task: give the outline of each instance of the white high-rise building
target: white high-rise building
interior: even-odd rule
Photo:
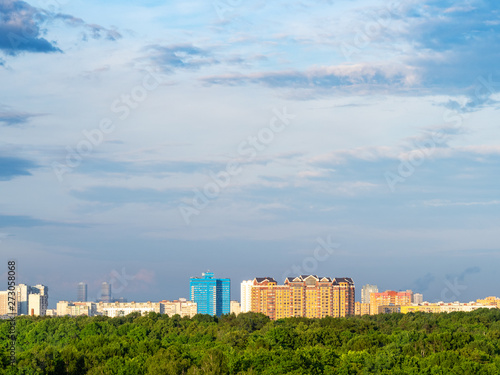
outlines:
[[[241,313],[243,313],[251,311],[251,290],[253,282],[253,280],[246,280],[241,283]]]
[[[46,316],[46,311],[48,307],[48,287],[38,284],[33,287],[30,287],[28,298],[28,315],[42,316]]]
[[[46,311],[47,310],[43,308],[44,304],[42,299],[43,297],[39,294],[29,294],[28,297],[29,315],[36,316],[44,316]]]
[[[370,303],[370,294],[373,293],[378,293],[378,289],[377,285],[375,285],[367,284],[363,286],[361,292],[361,303]]]

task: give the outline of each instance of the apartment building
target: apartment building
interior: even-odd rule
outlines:
[[[159,302],[164,305],[164,314],[171,316],[178,315],[182,317],[194,317],[197,313],[197,303],[191,301],[187,301],[185,298],[180,298],[177,300],[171,301],[163,300]]]
[[[299,276],[286,278],[284,284],[280,285],[271,277],[256,278],[252,281],[250,311],[263,313],[273,319],[278,319],[296,316],[314,318],[322,318],[328,316],[340,317],[355,314],[354,298],[355,286],[351,278],[339,278],[319,277],[315,275],[301,275]]]
[[[374,315],[379,313],[379,307],[384,306],[395,306],[410,305],[412,302],[412,297],[413,293],[410,289],[404,292],[400,291],[398,292],[388,290],[384,292],[372,293],[370,295],[370,315]]]
[[[497,305],[486,305],[480,304],[476,302],[463,303],[457,302],[443,302],[431,303],[425,302],[421,304],[414,304],[404,305],[400,306],[401,313],[419,312],[436,313],[441,313],[460,312],[468,312],[476,310],[482,308],[497,308]]]
[[[114,317],[125,316],[133,312],[139,312],[143,315],[151,312],[155,312],[160,314],[164,314],[164,304],[159,302],[149,302],[100,302],[96,304],[97,309],[97,313],[106,316],[110,317]]]
[[[92,316],[97,315],[97,304],[93,302],[80,302],[58,301],[56,310],[57,316]]]

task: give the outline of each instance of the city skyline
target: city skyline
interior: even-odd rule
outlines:
[[[345,317],[351,315],[373,315],[400,312],[404,313],[420,311],[437,313],[441,312],[472,311],[481,308],[500,308],[500,297],[490,296],[469,301],[432,301],[424,300],[423,295],[410,290],[403,291],[387,290],[379,292],[377,286],[368,284],[362,287],[361,301],[355,300],[355,283],[350,277],[333,278],[315,275],[299,275],[295,277],[287,277],[281,286],[273,277],[256,277],[252,280],[241,281],[241,301],[230,299],[230,280],[215,278],[213,272],[204,272],[201,277],[190,277],[191,300],[180,298],[173,300],[149,301],[133,301],[129,302],[125,299],[109,299],[101,298],[95,301],[59,300],[55,308],[49,306],[48,287],[40,284],[33,286],[20,283],[14,287],[17,303],[17,315],[52,316],[88,316],[103,315],[111,317],[124,316],[134,312],[145,314],[152,312],[162,314],[187,316],[192,317],[197,314],[206,314],[216,316],[233,313],[259,312],[274,320],[296,316],[312,318],[335,317]],[[8,305],[8,291],[0,291],[0,314],[3,320],[10,312]],[[102,289],[109,289],[108,283],[102,283]],[[84,283],[80,282],[79,287]]]
[[[113,296],[136,300],[162,300],[189,296],[189,288],[181,281],[208,269],[237,283],[257,275],[272,276],[279,281],[296,274],[351,276],[358,286],[374,283],[383,291],[395,288],[417,290],[432,300],[472,300],[480,289],[484,295],[499,295],[496,265],[499,261],[498,168],[500,161],[498,130],[500,75],[497,68],[500,25],[496,1],[482,0],[387,2],[383,0],[257,2],[225,1],[222,8],[218,1],[165,2],[160,0],[119,2],[26,1],[7,0],[0,3],[0,79],[3,89],[0,98],[0,264],[16,258],[18,279],[30,285],[49,284],[54,300],[75,299],[75,282],[87,282],[89,301],[98,298],[102,281],[111,284]],[[0,268],[0,278],[7,279],[6,268]]]
[[[470,296],[464,298],[464,293],[460,293],[466,289],[457,279],[453,283],[447,282],[441,293],[441,298],[428,298],[427,294],[419,293],[419,290],[412,290],[412,292],[418,299],[417,304],[421,301],[430,303],[443,302],[456,302],[465,303],[496,294],[488,293],[481,289],[468,294]],[[161,293],[155,298],[135,298],[125,295],[116,298],[112,297],[109,302],[140,302],[183,299],[190,300],[193,288],[189,287],[188,292],[183,295],[173,295],[173,293],[165,292]],[[393,285],[387,288],[378,289],[376,285],[371,284],[359,285],[354,280],[354,285],[357,285],[355,293],[355,302],[364,302],[363,296],[363,292],[366,288],[370,290],[368,294],[377,290],[381,293],[390,291],[405,292],[410,289],[398,288]],[[249,288],[251,286],[254,278],[266,279],[266,277],[258,276],[253,275],[253,278],[249,280],[240,280],[235,283],[236,286],[230,287],[230,301],[237,301],[243,304],[243,284],[248,283]],[[60,298],[56,288],[51,288],[51,295],[54,295],[54,289],[56,290],[55,297],[49,299],[48,308],[54,309],[58,301],[85,302],[74,298]],[[104,283],[112,289],[112,284],[104,282],[98,284],[97,292],[93,293],[96,296],[92,299],[87,298],[87,302],[95,302],[104,301],[102,292]],[[79,286],[86,283],[80,282],[75,284],[78,294]],[[296,275],[287,278],[283,282],[290,278],[301,277],[305,275]],[[201,274],[208,274],[213,276],[214,273],[208,271]],[[193,276],[185,279],[188,286],[188,280],[192,280]],[[242,304],[242,312],[248,311]],[[17,285],[26,285],[26,283],[21,282]],[[314,274],[305,274],[312,276],[319,276]],[[169,294],[169,298],[164,297]],[[421,296],[424,295],[423,301]],[[230,281],[230,279],[223,278]]]
[[[483,296],[500,294],[495,292],[498,288],[494,285],[483,285],[470,290],[470,285],[466,281],[469,276],[479,272],[473,266],[459,273],[448,275],[442,280],[441,289],[436,293],[423,293],[431,301],[435,302],[442,301],[448,302],[459,301],[464,302],[474,300]],[[143,289],[138,293],[131,291],[127,293],[127,287],[135,281],[132,276],[123,268],[120,273],[113,269],[106,281],[113,288],[120,291],[120,298],[124,298],[130,301],[158,301],[164,299],[189,298],[190,294],[189,286],[175,285],[174,289],[170,284],[168,288],[159,288],[153,293],[149,293]],[[382,285],[379,290],[395,290],[402,291],[410,289],[418,293],[426,290],[428,280],[420,280],[413,284],[403,281],[399,286],[392,282],[381,284],[374,280],[365,280],[363,284],[353,277],[357,286],[356,293],[356,301],[362,301],[362,287],[366,284]],[[50,301],[60,300],[75,301],[75,291],[81,281],[63,282],[67,286],[66,291],[61,291],[60,286],[52,287],[50,292],[55,298],[48,302],[52,308],[56,307]],[[102,295],[102,277],[86,283],[88,288],[88,301],[98,301]],[[238,288],[231,288],[231,300],[241,300],[239,284],[246,279],[265,274],[277,274],[271,271],[267,273],[259,272],[255,274],[248,274],[246,278],[239,276],[235,277]],[[34,282],[22,281],[18,283],[31,285],[38,284],[48,284],[41,278]],[[200,270],[187,273],[183,276],[188,280],[194,274]],[[284,282],[284,278],[275,278],[280,282]],[[478,290],[485,291],[478,296]],[[221,274],[226,275],[232,272],[228,271]],[[298,273],[292,276],[299,276]],[[429,278],[430,273],[426,273]]]

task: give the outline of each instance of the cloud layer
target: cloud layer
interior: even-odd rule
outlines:
[[[188,297],[188,278],[208,269],[233,280],[233,291],[240,280],[265,275],[276,277],[313,254],[317,238],[333,237],[341,246],[331,259],[318,263],[312,273],[353,277],[358,285],[375,282],[381,290],[412,288],[439,299],[449,277],[457,274],[468,287],[461,300],[494,294],[498,249],[499,99],[499,6],[495,1],[348,1],[234,2],[222,16],[210,2],[169,3],[154,1],[64,3],[56,10],[44,10],[42,3],[0,0],[0,79],[3,91],[0,108],[0,226],[10,233],[2,237],[2,254],[17,254],[29,283],[45,282],[61,299],[72,298],[78,280],[104,280],[117,269],[134,278],[120,294],[136,300]],[[54,172],[54,163],[65,171],[61,178]],[[43,267],[32,259],[47,259]]]
[[[9,55],[15,55],[20,52],[39,52],[44,53],[57,52],[61,52],[54,42],[50,42],[42,36],[44,31],[39,26],[46,18],[46,16],[24,1],[6,0],[0,0],[0,49]]]
[[[111,29],[95,24],[89,24],[80,18],[65,14],[55,13],[31,6],[29,3],[17,0],[0,0],[0,48],[5,54],[13,56],[21,52],[44,53],[63,52],[56,41],[50,41],[46,39],[47,27],[52,23],[56,21],[61,21],[66,25],[84,30],[82,34],[83,41],[89,38],[97,39],[104,38],[114,41],[122,37],[117,30]]]

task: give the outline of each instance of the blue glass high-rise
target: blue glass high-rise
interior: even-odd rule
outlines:
[[[226,278],[222,279],[214,278],[214,273],[210,272],[202,273],[202,277],[192,277],[190,280],[190,290],[191,300],[197,303],[197,314],[203,314],[214,315],[218,316],[230,313],[230,279]]]

